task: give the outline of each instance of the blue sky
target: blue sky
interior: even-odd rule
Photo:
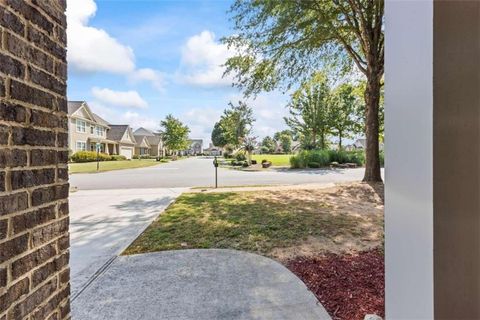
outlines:
[[[192,138],[202,138],[208,143],[212,128],[229,101],[235,102],[242,98],[241,92],[231,86],[231,80],[222,78],[223,69],[220,65],[232,54],[225,46],[219,43],[220,38],[234,33],[226,13],[232,1],[208,0],[175,1],[171,0],[68,0],[68,53],[69,69],[68,92],[69,100],[86,100],[95,112],[113,124],[130,124],[134,129],[142,126],[152,129],[158,129],[160,120],[170,112],[190,126]],[[253,107],[257,120],[254,126],[254,134],[260,138],[285,128],[283,117],[286,113],[285,105],[289,97],[276,92],[261,95],[248,103]]]

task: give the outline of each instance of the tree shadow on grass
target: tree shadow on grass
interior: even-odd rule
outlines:
[[[310,189],[300,192],[266,192],[212,193],[204,194],[200,193],[184,194],[164,213],[158,217],[136,241],[126,250],[127,254],[166,250],[200,248],[215,248],[243,250],[261,254],[268,255],[273,249],[290,247],[306,241],[311,238],[326,239],[331,242],[349,241],[353,238],[367,237],[374,230],[382,231],[382,220],[377,210],[372,214],[357,214],[356,209],[362,206],[352,206],[351,212],[346,211],[343,207],[339,209],[321,197],[321,193],[312,197]],[[364,203],[365,199],[358,198],[352,202]],[[349,197],[348,193],[340,195],[345,198]]]

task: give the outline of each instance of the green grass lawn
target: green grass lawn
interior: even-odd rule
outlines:
[[[262,154],[258,155],[254,155],[252,156],[252,160],[257,160],[258,163],[262,163],[260,162],[265,159],[271,162],[273,166],[290,166],[290,161],[289,161],[292,154],[284,154],[286,155],[280,154]]]
[[[152,166],[160,164],[160,162],[158,162],[154,159],[144,159],[140,160],[136,159],[120,161],[105,161],[99,162],[99,171],[106,171],[128,169],[146,167]],[[93,173],[97,172],[97,162],[89,162],[85,163],[69,163],[69,173],[73,174],[76,173]]]
[[[316,251],[337,252],[350,247],[360,250],[371,245],[375,247],[381,245],[383,234],[383,209],[374,189],[367,185],[362,185],[358,190],[333,188],[320,190],[256,191],[213,193],[186,193],[182,195],[145,230],[126,250],[123,254],[133,254],[156,251],[195,248],[222,248],[244,250],[280,259],[287,257],[293,252],[298,252],[297,248]]]

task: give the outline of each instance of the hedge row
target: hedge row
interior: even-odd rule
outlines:
[[[292,168],[317,168],[329,166],[332,162],[336,162],[340,164],[347,163],[354,163],[362,167],[365,163],[365,155],[363,151],[348,151],[326,150],[304,150],[295,155],[290,158],[290,163]]]
[[[85,162],[90,162],[97,161],[97,152],[93,151],[81,151],[77,152],[71,156],[71,161],[80,163]],[[110,155],[103,153],[98,153],[98,161],[115,161],[126,160],[126,157],[122,155]]]

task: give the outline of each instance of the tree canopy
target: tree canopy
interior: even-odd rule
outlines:
[[[160,124],[163,129],[163,140],[165,145],[167,149],[175,153],[181,150],[185,150],[189,147],[189,143],[188,136],[191,130],[179,120],[171,115],[170,113]]]
[[[311,80],[304,83],[292,96],[291,102],[288,104],[290,116],[285,117],[285,121],[295,133],[301,137],[302,144],[305,149],[326,148],[328,142],[327,139],[330,129],[330,91],[326,77],[322,74],[318,72]]]
[[[262,152],[267,153],[274,153],[276,148],[276,144],[273,138],[269,136],[265,136],[261,143],[262,151]]]
[[[217,147],[222,147],[222,148],[228,144],[228,140],[227,140],[225,131],[222,126],[222,124],[219,120],[219,122],[216,122],[212,131],[211,136],[212,144]]]
[[[272,0],[236,0],[230,9],[236,34],[222,40],[237,53],[226,61],[226,74],[234,75],[234,84],[243,90],[246,95],[255,94],[280,88],[286,90],[311,78],[316,71],[323,69],[346,70],[354,64],[367,80],[364,94],[365,102],[365,132],[367,139],[365,181],[381,181],[380,170],[378,137],[379,131],[379,109],[381,84],[384,71],[384,36],[383,31],[384,9],[384,1],[360,0],[314,0],[304,1],[286,0],[282,1]]]
[[[251,133],[253,123],[255,120],[253,116],[253,109],[240,100],[235,106],[231,101],[229,104],[229,108],[225,109],[223,114],[220,119],[216,124],[212,133],[212,142],[219,146],[224,146],[228,144],[238,147],[243,144],[243,140]],[[215,142],[213,142],[214,136],[215,132]]]

